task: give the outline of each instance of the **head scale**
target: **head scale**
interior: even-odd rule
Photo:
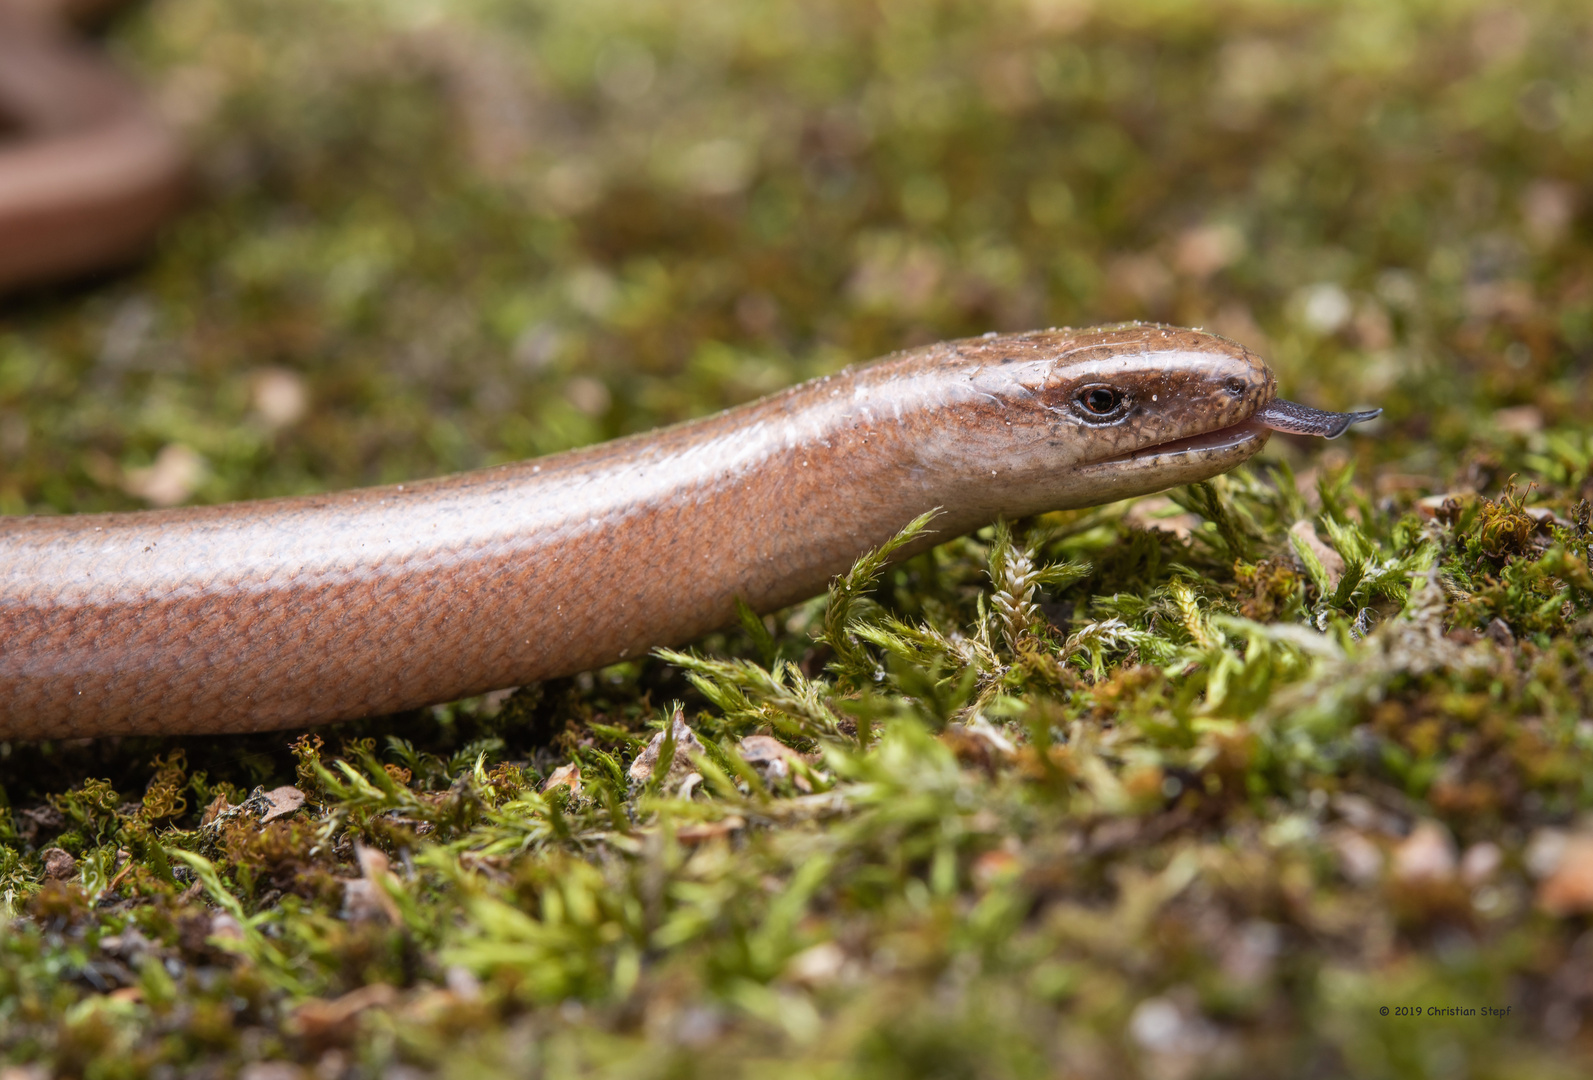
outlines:
[[[1134,324],[1084,331],[1063,330],[981,338],[952,343],[956,365],[965,373],[967,390],[946,453],[975,462],[968,476],[982,488],[979,500],[985,510],[1010,516],[1103,503],[1201,480],[1233,468],[1261,450],[1270,432],[1251,418],[1275,396],[1275,379],[1265,363],[1242,346],[1212,334],[1151,324]]]

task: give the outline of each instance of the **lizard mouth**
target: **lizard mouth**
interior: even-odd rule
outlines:
[[[1113,468],[1129,473],[1151,468],[1209,468],[1215,465],[1226,468],[1246,460],[1262,448],[1273,431],[1331,439],[1340,436],[1352,425],[1373,419],[1381,413],[1382,409],[1345,413],[1328,412],[1282,399],[1272,399],[1244,421],[1197,435],[1145,447],[1095,463],[1096,468]]]
[[[1078,467],[1074,477],[1078,482],[1088,485],[1094,494],[1088,505],[1155,492],[1183,484],[1199,482],[1238,466],[1261,451],[1271,434],[1270,428],[1252,418],[1236,424],[1197,435],[1146,447]]]
[[[1244,457],[1248,457],[1263,446],[1270,434],[1270,427],[1253,417],[1237,424],[1194,436],[1141,448],[1106,460],[1099,464],[1146,464],[1152,460],[1173,463],[1182,458],[1193,459],[1238,452]]]

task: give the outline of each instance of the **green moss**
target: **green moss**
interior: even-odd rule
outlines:
[[[495,696],[301,734],[0,745],[0,1057],[70,1076],[247,1075],[250,1062],[282,1060],[316,1075],[890,1076],[1583,1075],[1588,896],[1570,868],[1593,804],[1588,349],[1588,14],[1577,4],[1009,3],[688,5],[671,0],[393,5],[165,0],[129,14],[107,42],[190,128],[201,196],[142,267],[0,307],[0,511],[70,512],[139,506],[137,475],[175,445],[199,456],[190,500],[217,501],[406,479],[561,449],[710,411],[911,343],[997,329],[1155,318],[1216,329],[1267,355],[1287,396],[1325,407],[1383,404],[1382,426],[1329,445],[1276,439],[1254,467],[1159,499],[1001,524],[894,564],[867,558],[822,598],[641,661]],[[1399,1007],[1510,1008],[1506,1016],[1399,1016]],[[292,784],[307,805],[266,824],[274,789]],[[646,778],[628,769],[659,731],[668,744]]]

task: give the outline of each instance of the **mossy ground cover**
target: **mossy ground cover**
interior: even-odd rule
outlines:
[[[1593,18],[1583,3],[939,2],[685,4],[671,0],[415,3],[161,0],[131,13],[108,39],[193,138],[200,197],[147,264],[97,283],[10,300],[0,312],[0,510],[71,512],[303,492],[417,477],[547,452],[703,413],[907,344],[998,329],[1150,318],[1218,329],[1269,357],[1288,396],[1322,407],[1385,406],[1380,425],[1330,445],[1278,439],[1250,469],[1166,497],[1000,525],[893,566],[867,560],[823,597],[671,654],[493,697],[300,734],[1,745],[0,1049],[16,1076],[295,1076],[1572,1076],[1593,1059],[1593,706],[1589,359],[1593,359]]]

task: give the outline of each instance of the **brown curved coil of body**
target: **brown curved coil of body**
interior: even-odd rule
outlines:
[[[104,5],[71,5],[40,0],[0,0],[0,292],[62,281],[130,262],[146,250],[161,225],[183,204],[187,179],[187,159],[179,139],[135,84],[96,49],[73,36],[70,23],[98,18]]]

